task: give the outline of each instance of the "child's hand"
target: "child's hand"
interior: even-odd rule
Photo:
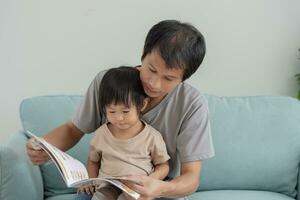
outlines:
[[[77,194],[84,193],[91,195],[93,195],[95,192],[95,186],[93,185],[85,185],[87,186],[83,186],[79,188],[78,187]]]

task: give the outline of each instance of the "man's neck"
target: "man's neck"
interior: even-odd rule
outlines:
[[[143,112],[144,115],[146,113],[156,106],[163,100],[165,96],[162,97],[150,98],[146,108]]]

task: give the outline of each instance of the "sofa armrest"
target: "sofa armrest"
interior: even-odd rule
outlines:
[[[0,145],[0,199],[3,200],[28,199],[35,200],[39,200],[43,199],[43,183],[41,173],[39,167],[34,165],[28,160],[25,147],[27,139],[23,133],[19,132],[11,137],[8,142]]]
[[[300,200],[300,171],[299,170],[300,170],[298,166],[298,175],[297,189],[297,193],[296,200]]]

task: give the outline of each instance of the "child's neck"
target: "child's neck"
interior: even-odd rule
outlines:
[[[138,120],[134,125],[127,129],[120,129],[115,126],[114,126],[110,123],[107,124],[108,128],[114,137],[119,138],[117,139],[122,139],[124,140],[132,138],[139,134],[144,128],[145,125],[144,125],[142,121]]]

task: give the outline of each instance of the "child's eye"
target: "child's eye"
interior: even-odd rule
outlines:
[[[129,111],[123,111],[123,113],[129,113]]]
[[[153,69],[149,68],[150,72],[154,73],[157,72]]]
[[[113,114],[114,113],[116,112],[114,111],[108,111],[108,112]]]

